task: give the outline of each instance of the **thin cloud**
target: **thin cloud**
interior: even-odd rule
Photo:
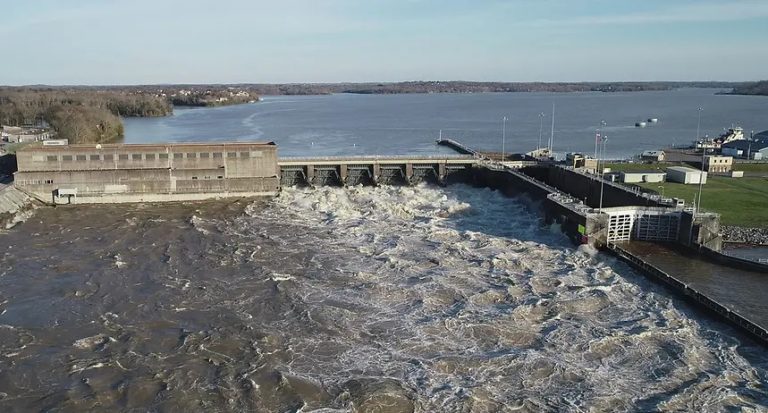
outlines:
[[[758,3],[752,2],[744,3],[735,2],[723,4],[706,4],[672,8],[655,12],[649,12],[592,16],[577,16],[558,19],[536,19],[526,22],[519,22],[521,26],[541,27],[560,26],[594,26],[617,25],[636,25],[674,23],[720,22],[739,21],[753,19],[768,18],[768,3]]]

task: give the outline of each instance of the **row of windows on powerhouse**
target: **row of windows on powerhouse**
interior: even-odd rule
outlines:
[[[61,155],[61,161],[84,161],[88,160],[93,161],[111,161],[115,159],[113,154],[93,154],[87,155],[83,154],[81,155]],[[149,153],[145,154],[118,154],[118,160],[129,160],[138,161],[142,160],[169,159],[169,153],[160,153],[158,154]],[[220,152],[206,153],[173,153],[173,159],[181,159],[185,158],[190,159],[203,158],[222,158],[224,154]],[[227,152],[226,155],[227,158],[241,158],[260,157],[261,152]],[[47,155],[45,161],[59,161],[59,155]]]
[[[49,184],[53,184],[55,180],[49,179],[45,180],[22,180],[18,181],[18,184],[23,185],[32,185]],[[206,180],[211,180],[215,178],[209,176],[205,176],[201,179]],[[193,180],[197,180],[199,179],[196,175],[190,178]],[[224,179],[224,176],[218,176],[214,179]]]

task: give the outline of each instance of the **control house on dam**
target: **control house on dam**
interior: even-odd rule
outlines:
[[[15,185],[20,189],[46,202],[61,203],[101,203],[174,201],[197,200],[234,196],[274,196],[280,191],[280,181],[277,160],[277,146],[273,143],[182,143],[160,144],[86,144],[62,145],[36,144],[19,149],[17,153],[18,171],[15,175]]]

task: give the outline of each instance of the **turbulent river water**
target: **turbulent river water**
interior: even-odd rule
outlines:
[[[545,227],[524,198],[506,198],[496,192],[459,185],[447,187],[409,187],[285,189],[278,198],[254,202],[226,201],[192,204],[67,207],[40,209],[26,222],[0,235],[0,411],[253,411],[276,412],[719,411],[765,411],[768,407],[768,353],[734,330],[691,307],[610,257],[572,246],[557,230]]]

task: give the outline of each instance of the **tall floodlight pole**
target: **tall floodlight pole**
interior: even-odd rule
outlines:
[[[539,137],[538,142],[537,151],[541,150],[541,146],[543,127],[543,120],[545,115],[543,111],[539,113],[540,122]]]
[[[702,107],[698,107],[698,118],[697,125],[696,140],[700,139],[700,127],[701,117],[701,113],[703,110],[703,108]],[[703,144],[702,147],[704,146]]]
[[[703,188],[704,175],[705,163],[705,158],[707,150],[705,145],[703,145],[702,149],[701,170],[699,180],[699,186],[698,199],[696,203],[696,212],[699,213],[701,206],[701,196]],[[698,109],[697,136],[698,136],[700,132],[700,126],[701,114],[704,108],[700,107]]]
[[[601,181],[599,205],[599,212],[602,213],[603,202],[604,182],[605,180],[602,171],[599,167],[599,162],[598,164],[599,176]],[[605,155],[605,149],[608,139],[605,135],[601,137],[601,141],[602,145],[600,158],[602,159]],[[603,165],[604,167],[604,160]]]
[[[606,125],[606,121],[602,120],[601,119],[600,124],[596,130],[595,145],[595,154],[594,156],[596,160],[598,156],[598,147],[600,140],[600,133],[601,127],[607,126]]]
[[[692,211],[692,218],[690,226],[689,237],[689,246],[692,246],[693,242],[693,229],[700,202],[700,196],[698,201],[696,200],[696,196],[694,196],[693,203],[694,203],[694,207]],[[694,142],[699,142],[701,113],[703,109],[702,107],[697,107],[698,115],[696,141]],[[702,157],[702,172],[704,167],[704,155],[706,151],[705,147],[707,142],[701,141]],[[699,195],[700,195],[702,182],[702,176],[700,176],[700,186]]]
[[[505,129],[507,118],[506,116],[503,117],[502,134],[502,150],[501,161],[503,165],[503,163],[505,159]]]
[[[551,131],[548,148],[549,152],[552,157],[554,157],[553,149],[554,133],[555,111],[555,104],[553,101],[552,108],[551,130]]]

